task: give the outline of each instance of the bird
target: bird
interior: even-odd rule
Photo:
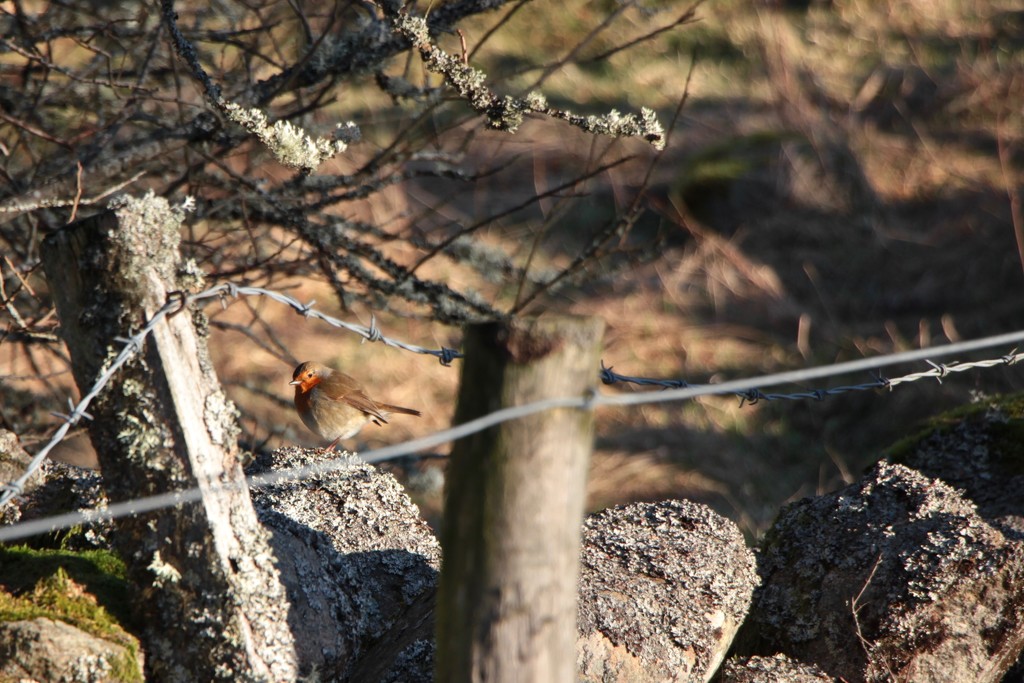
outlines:
[[[379,426],[388,422],[386,418],[393,413],[421,416],[420,411],[376,401],[368,396],[362,384],[354,378],[331,367],[312,361],[307,361],[299,364],[294,370],[292,380],[289,385],[295,386],[294,404],[301,419],[309,430],[324,439],[332,440],[325,450],[333,450],[339,441],[353,437],[370,421]]]

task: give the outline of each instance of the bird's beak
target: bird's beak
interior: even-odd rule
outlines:
[[[302,384],[301,381],[297,380],[292,380],[294,381],[289,382],[289,385],[300,385]]]

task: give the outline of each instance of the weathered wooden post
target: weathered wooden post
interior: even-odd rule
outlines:
[[[437,681],[569,683],[575,680],[576,605],[578,568],[586,476],[593,437],[593,412],[583,409],[562,408],[505,423],[456,442],[451,458],[442,535],[443,557],[437,608]],[[456,423],[462,423],[495,410],[553,397],[582,396],[595,387],[604,322],[596,319],[554,317],[475,326],[468,328]]]
[[[119,522],[115,543],[127,563],[146,630],[147,669],[160,681],[283,681],[297,678],[294,644],[286,620],[288,605],[265,534],[256,518],[237,456],[235,410],[222,391],[207,352],[203,315],[186,310],[157,324],[143,348],[90,406],[89,432],[100,462],[108,497],[115,501],[191,487],[202,488],[202,500]],[[43,244],[43,263],[79,387],[88,389],[122,345],[114,339],[134,334],[166,301],[170,292],[178,289],[180,211],[171,209],[165,200],[152,197],[122,200],[116,210],[85,219],[48,236]],[[233,484],[242,486],[227,490],[212,487]]]

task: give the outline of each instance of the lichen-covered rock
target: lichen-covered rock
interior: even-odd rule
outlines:
[[[0,622],[0,681],[60,681],[70,683],[106,683],[116,681],[136,681],[141,679],[137,668],[126,670],[125,663],[133,661],[132,655],[121,645],[90,634],[62,621],[45,618],[36,618],[22,621]]]
[[[815,665],[803,663],[792,659],[782,654],[771,656],[732,657],[726,661],[718,679],[719,683],[837,683],[838,679],[827,674]]]
[[[108,501],[102,487],[102,477],[98,471],[45,459],[39,471],[45,481],[23,497],[22,521],[29,521],[63,513],[73,510],[90,510],[106,508]],[[50,540],[58,540],[61,548],[71,550],[110,549],[116,525],[110,520],[100,520],[81,527],[56,533]]]
[[[785,508],[765,539],[759,559],[762,582],[747,620],[737,638],[735,652],[742,655],[783,653],[849,681],[911,680],[916,681],[998,681],[1024,645],[1024,548],[987,523],[955,489],[903,466],[880,463],[861,481],[832,494],[802,500]]]
[[[893,449],[892,459],[930,477],[939,479],[959,490],[976,505],[980,515],[1006,533],[1024,539],[1024,446],[1024,396],[995,397],[963,414],[947,414],[936,418],[935,428],[926,434],[903,442]]]
[[[590,517],[585,523],[580,582],[578,665],[580,679],[588,681],[708,681],[718,668],[749,605],[757,580],[754,558],[736,525],[702,505],[686,501],[668,501],[650,504],[636,504],[607,510]]]
[[[440,561],[440,546],[412,502],[394,478],[348,454],[285,447],[256,462],[255,471],[280,471],[288,468],[314,466],[328,459],[343,466],[333,473],[317,475],[302,482],[287,482],[253,490],[253,501],[260,521],[272,531],[271,546],[292,606],[287,620],[295,636],[301,668],[307,672],[315,668],[322,680],[378,680],[386,677],[393,661],[406,665],[405,681],[431,673],[433,650],[431,609]]]
[[[23,476],[32,457],[26,453],[21,446],[15,433],[4,429],[0,429],[0,485],[7,484]],[[17,497],[0,509],[0,524],[13,524],[21,519],[21,508]],[[24,486],[24,492],[29,492],[43,482],[43,475],[38,471],[29,477]]]
[[[144,659],[137,639],[123,628],[113,614],[125,616],[127,603],[123,565],[108,552],[77,553],[63,550],[34,550],[24,546],[0,546],[0,681],[105,681],[142,682]]]

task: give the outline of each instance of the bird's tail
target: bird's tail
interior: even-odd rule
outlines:
[[[417,410],[388,404],[377,404],[380,409],[389,413],[393,413],[406,414],[416,416],[420,416],[421,412]]]

